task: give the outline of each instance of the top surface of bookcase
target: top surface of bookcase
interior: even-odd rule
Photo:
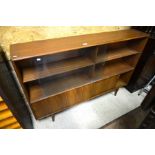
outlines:
[[[25,59],[30,58],[47,55],[54,54],[66,51],[83,48],[110,43],[124,41],[146,37],[148,37],[148,34],[132,29],[128,29],[130,30],[124,30],[109,32],[107,32],[92,34],[83,35],[66,37],[62,38],[51,39],[45,40],[36,41],[24,43],[20,43],[11,45],[10,49],[11,51],[11,59],[14,61],[22,60]]]

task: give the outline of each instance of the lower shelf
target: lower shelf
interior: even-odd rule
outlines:
[[[113,62],[102,64],[98,64],[96,67],[95,77],[96,81],[98,79],[106,79],[113,76],[118,75],[125,73],[134,69],[134,67],[132,67],[127,63],[123,61],[119,61],[117,62]]]
[[[48,116],[62,111],[75,105],[80,103],[91,99],[101,95],[109,91],[116,89],[116,84],[119,78],[119,74],[118,76],[115,76],[108,79],[102,80],[92,83],[82,86],[81,87],[72,89],[73,90],[66,91],[60,94],[55,95],[37,102],[30,104],[31,107],[33,112],[36,119],[40,119]]]
[[[47,80],[41,80],[37,83],[32,84],[29,86],[30,98],[30,103],[32,103],[48,98],[48,97],[56,95],[65,91],[71,90],[71,89],[86,85],[87,84],[97,81],[110,78],[111,77],[133,70],[133,67],[132,67],[126,63],[122,62],[124,61],[120,61],[118,62],[108,63],[105,65],[101,65],[99,64],[96,68],[95,75],[92,77],[89,76],[89,71],[84,71],[71,74],[66,76],[67,75],[65,75],[60,78],[51,79]]]
[[[49,97],[52,96],[56,95],[70,89],[84,85],[90,83],[91,81],[90,77],[86,73],[82,72],[75,74],[73,74],[59,78],[58,78],[51,80],[50,79],[45,82],[46,81],[40,81],[39,83],[31,85],[29,88],[30,94],[30,103],[33,103]]]

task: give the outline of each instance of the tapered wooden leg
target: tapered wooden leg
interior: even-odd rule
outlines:
[[[52,115],[52,120],[54,123],[55,119],[55,115],[56,114]]]
[[[119,89],[119,88],[115,90],[114,95],[115,96],[116,96]]]

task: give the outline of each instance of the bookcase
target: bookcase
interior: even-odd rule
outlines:
[[[11,45],[11,58],[13,66],[21,85],[27,99],[34,115],[37,120],[55,114],[82,102],[86,101],[111,91],[117,90],[119,88],[127,85],[148,39],[148,35],[137,30],[129,29],[130,30],[125,30],[84,35],[53,39],[44,40],[15,44]]]

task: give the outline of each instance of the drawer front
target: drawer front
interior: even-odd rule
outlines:
[[[67,101],[65,93],[63,93],[52,97],[50,97],[46,99],[33,103],[30,105],[34,114],[36,119],[39,119],[47,116],[54,113],[61,111],[67,107]]]

